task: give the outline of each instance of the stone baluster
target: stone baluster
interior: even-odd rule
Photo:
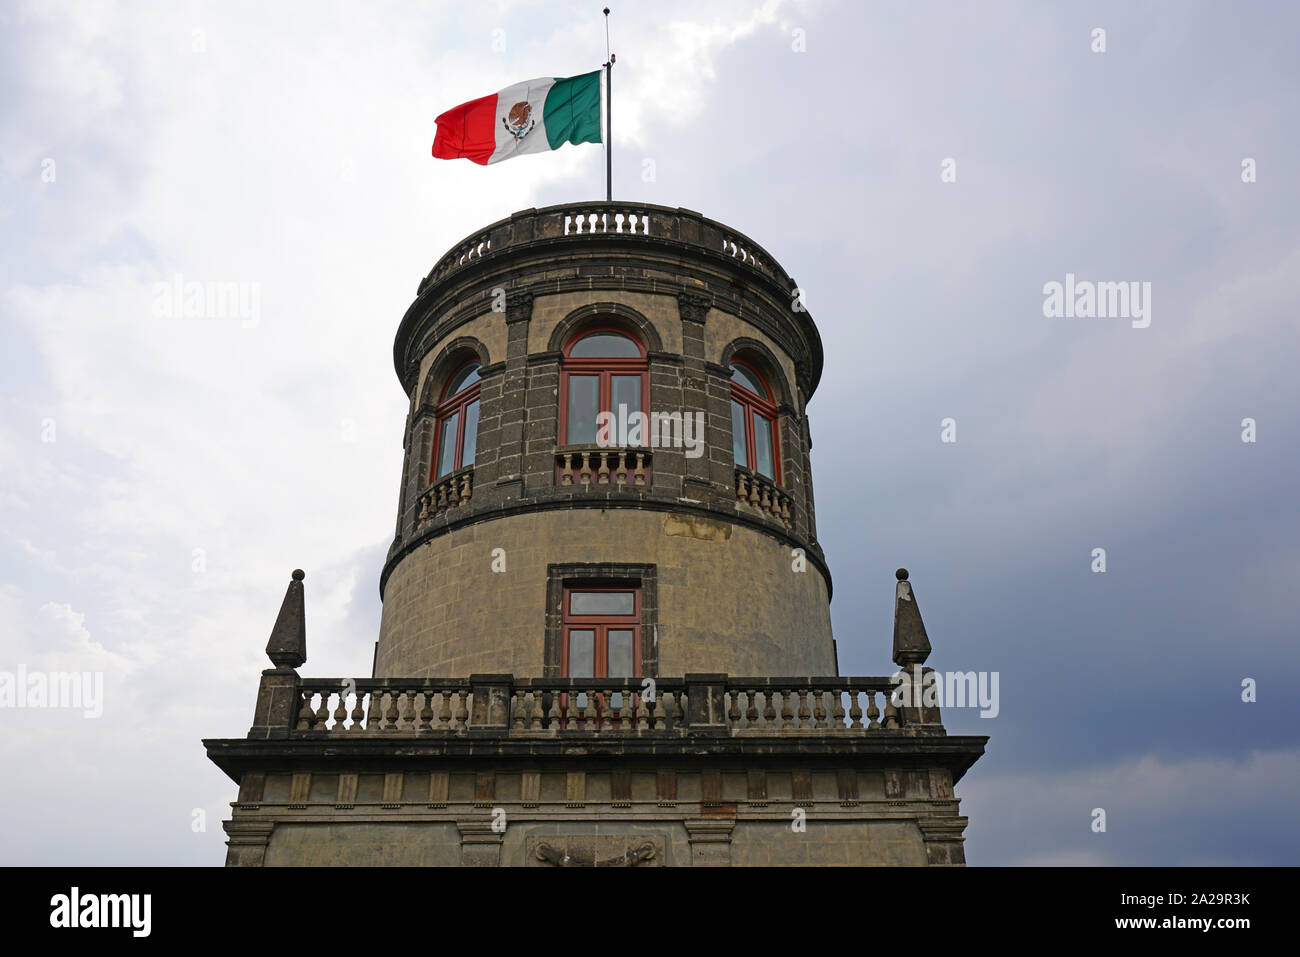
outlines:
[[[887,730],[899,728],[899,723],[897,709],[892,699],[893,697],[891,693],[887,691],[884,695],[885,700],[883,728]]]
[[[843,706],[842,691],[838,689],[833,689],[831,693],[832,695],[833,705],[831,717],[831,727],[836,731],[843,731],[847,729],[844,722],[845,714],[845,710]],[[856,695],[854,699],[856,703]]]
[[[543,699],[540,692],[528,691],[529,712],[530,716],[528,728],[532,732],[540,732],[543,728]]]
[[[387,709],[384,713],[384,730],[391,731],[398,730],[400,714],[398,706],[398,700],[401,695],[399,691],[393,691],[388,694],[388,705]]]
[[[741,693],[738,689],[727,693],[730,700],[730,706],[727,715],[729,725],[733,729],[739,729],[742,714],[739,703]]]
[[[315,694],[311,692],[303,692],[300,710],[298,715],[297,730],[302,731],[312,730],[311,729],[315,719],[315,712],[312,706],[312,702]]]
[[[866,715],[868,720],[867,730],[874,730],[880,727],[878,719],[880,713],[876,701],[876,693],[873,691],[867,691],[866,693],[868,704]]]
[[[764,724],[768,730],[776,728],[777,713],[773,703],[773,693],[770,688],[764,691],[764,705],[763,716]]]
[[[564,486],[570,486],[574,484],[573,460],[574,456],[570,452],[561,456],[563,464],[561,475],[561,484]]]
[[[330,715],[329,701],[331,697],[331,692],[327,691],[320,692],[320,706],[316,713],[313,728],[323,731],[328,730],[328,726]]]
[[[561,701],[562,695],[557,692],[552,692],[550,696],[550,707],[547,716],[547,723],[549,730],[554,731],[560,729],[563,724],[563,712],[561,706]]]
[[[526,708],[526,693],[517,689],[512,696],[512,732],[522,732],[526,729],[528,716]]]
[[[850,704],[849,715],[851,722],[850,729],[861,729],[862,725],[861,721],[862,713],[859,701],[859,693],[855,689],[848,692],[850,699]]]
[[[432,691],[425,691],[421,694],[422,704],[419,714],[419,731],[432,731],[434,714],[432,707]]]
[[[635,454],[636,464],[634,478],[634,484],[641,486],[646,485],[646,475],[644,463],[645,455],[639,452]]]
[[[465,731],[467,726],[468,711],[466,698],[468,693],[464,691],[458,691],[453,693],[456,701],[455,714],[455,731],[460,732]]]
[[[610,472],[608,462],[608,455],[604,451],[596,453],[599,461],[599,467],[597,484],[609,484],[610,478]]]
[[[781,713],[782,721],[781,728],[786,729],[794,727],[794,715],[791,705],[791,697],[793,692],[787,691],[785,692],[776,692],[782,697],[782,708]]]
[[[374,689],[369,694],[368,709],[365,730],[370,733],[378,733],[382,731],[383,717],[383,707],[382,702],[384,692],[380,689]]]
[[[332,731],[341,734],[346,731],[346,723],[348,715],[347,702],[347,693],[341,690],[338,694],[338,703],[333,716],[334,720]]]
[[[810,727],[810,719],[811,715],[808,702],[809,692],[805,691],[796,692],[799,703],[798,708],[799,728],[806,728]]]
[[[365,692],[357,691],[354,697],[354,704],[351,716],[351,724],[349,731],[355,732],[362,731],[365,714],[364,707]]]

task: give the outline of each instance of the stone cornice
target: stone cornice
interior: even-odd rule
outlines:
[[[685,732],[678,737],[620,735],[560,734],[554,737],[523,737],[485,731],[459,735],[429,733],[387,737],[342,737],[321,731],[317,739],[203,739],[208,757],[236,782],[248,771],[291,772],[346,765],[350,771],[389,772],[405,770],[447,769],[450,762],[467,769],[488,764],[495,768],[518,766],[534,769],[541,765],[608,767],[634,757],[643,763],[744,767],[757,758],[776,764],[787,760],[801,767],[948,769],[955,784],[983,753],[988,737],[882,731],[860,736],[832,733],[791,736],[734,736]]]

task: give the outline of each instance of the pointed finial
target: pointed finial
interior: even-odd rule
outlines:
[[[898,568],[895,573],[897,577],[893,642],[893,661],[901,667],[908,667],[914,664],[923,664],[932,651],[906,568]]]
[[[302,665],[306,658],[304,597],[303,580],[306,574],[300,569],[295,569],[266,648],[267,656],[278,669],[294,669]]]

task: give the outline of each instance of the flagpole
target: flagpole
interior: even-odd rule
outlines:
[[[614,62],[614,57],[609,51],[609,19],[610,10],[607,6],[603,11],[605,18],[607,49],[607,60],[604,65],[606,82],[606,157],[607,202],[612,202],[612,69]]]

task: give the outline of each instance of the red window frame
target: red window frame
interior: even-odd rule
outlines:
[[[452,468],[447,474],[451,474],[464,467],[463,460],[466,417],[464,413],[468,406],[479,399],[481,381],[477,380],[470,385],[449,397],[445,395],[446,390],[466,368],[472,365],[481,365],[477,359],[470,359],[457,366],[447,378],[442,397],[435,408],[435,428],[432,453],[429,470],[429,479],[432,483],[440,478],[437,473],[438,464],[441,451],[440,445],[444,421],[455,413],[460,412],[457,424],[456,445]]]
[[[646,348],[639,338],[625,329],[614,326],[594,326],[584,328],[569,339],[563,350],[559,404],[560,421],[559,438],[561,446],[568,446],[569,379],[571,375],[599,375],[597,403],[597,416],[602,412],[617,412],[610,408],[611,396],[611,378],[615,375],[639,375],[641,387],[641,412],[649,412],[648,363]],[[632,341],[641,353],[639,358],[612,358],[608,357],[574,358],[570,356],[571,349],[581,340],[592,334],[600,332],[616,333]]]
[[[771,397],[772,393],[765,376],[751,363],[742,358],[733,357],[729,364],[742,366],[767,392],[767,396],[761,396],[740,385],[733,378],[730,383],[730,397],[746,409],[745,424],[745,441],[748,466],[743,466],[756,474],[760,474],[756,466],[756,453],[753,420],[755,411],[770,423],[772,445],[773,473],[772,482],[781,486],[781,466],[780,443],[776,404]]]
[[[624,630],[631,629],[633,633],[632,663],[633,677],[641,677],[641,588],[634,585],[592,585],[575,584],[564,586],[562,598],[561,633],[561,658],[562,676],[570,677],[570,634],[572,630],[593,630],[593,679],[608,678],[608,633],[610,629]],[[574,592],[631,592],[633,596],[633,613],[626,615],[576,615],[571,612],[571,597]]]

